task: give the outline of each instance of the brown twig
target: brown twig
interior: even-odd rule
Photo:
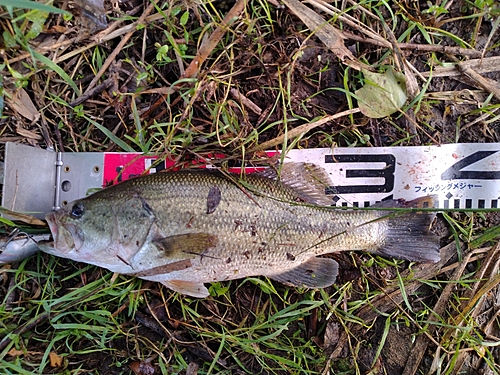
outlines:
[[[321,10],[333,16],[340,21],[352,27],[352,28],[369,37],[384,43],[388,43],[385,39],[358,19],[352,16],[337,8],[330,3],[323,0],[307,0],[308,3]],[[362,12],[373,19],[378,20],[380,19],[369,11],[363,7],[358,4],[352,3],[353,7]],[[343,38],[347,38],[344,35],[344,31],[342,31]]]
[[[51,318],[55,313],[45,312],[35,316],[36,317],[20,327],[13,331],[11,335],[5,336],[0,343],[0,351],[4,350],[10,343],[14,337],[19,337],[23,334],[31,330],[38,325],[44,321]]]
[[[494,95],[500,101],[500,89],[496,85],[492,84],[486,79],[469,67],[465,66],[461,63],[457,64],[457,69],[463,74],[477,83],[477,85]]]
[[[152,12],[156,5],[156,1],[153,1],[147,8],[138,20],[132,24],[133,27],[123,38],[112,53],[110,54],[92,81],[91,81],[83,95],[88,94],[94,87],[101,77],[115,60],[116,56],[121,52],[123,48],[130,38],[136,31],[136,27],[142,24],[146,20],[148,15]]]
[[[262,109],[252,101],[242,94],[236,89],[231,87],[230,92],[231,96],[242,103],[243,105],[253,112],[258,115],[261,115],[262,111]]]
[[[226,15],[221,23],[210,36],[206,42],[201,45],[195,57],[186,69],[182,78],[191,78],[196,77],[201,66],[205,61],[220,41],[226,32],[229,26],[238,18],[245,8],[247,0],[238,0]]]
[[[114,22],[106,29],[99,33],[93,38],[94,42],[88,44],[78,49],[72,51],[54,60],[55,64],[66,60],[78,54],[94,47],[102,43],[113,39],[126,33],[132,29],[134,24],[126,25],[119,29],[114,31],[120,24],[124,22],[122,19]],[[52,44],[39,47],[34,50],[40,53],[52,52],[54,51],[80,42],[88,37],[88,35],[79,33],[76,37]],[[11,65],[16,62],[21,61],[32,56],[32,53],[28,52],[8,60]],[[164,16],[158,13],[146,18],[146,24],[163,18]],[[134,12],[134,11],[127,13],[131,16]]]
[[[11,334],[4,337],[0,340],[0,352],[4,350],[10,343],[14,338],[19,337],[23,334],[32,330],[32,329],[46,320],[51,319],[58,315],[63,313],[72,307],[80,303],[84,300],[101,291],[104,287],[101,286],[88,293],[81,297],[73,300],[65,305],[61,302],[54,305],[51,312],[44,312],[36,316],[32,319],[14,330]]]
[[[250,152],[255,152],[257,151],[270,149],[280,144],[282,144],[285,138],[289,140],[306,133],[313,129],[326,123],[345,116],[356,113],[360,112],[360,108],[356,108],[348,110],[333,115],[327,116],[321,119],[311,123],[304,124],[288,131],[288,133],[277,137],[269,141],[263,143],[251,149]]]
[[[447,54],[468,56],[474,58],[480,58],[482,53],[479,51],[472,49],[468,49],[459,47],[440,45],[433,45],[410,43],[398,43],[399,48],[403,50],[410,50],[413,52],[439,52]],[[360,42],[371,44],[376,46],[389,48],[391,47],[391,43],[385,40],[380,40],[367,37],[360,36],[350,32],[343,30],[343,35],[348,39]]]
[[[72,108],[86,101],[96,95],[112,86],[114,82],[114,79],[115,78],[111,77],[107,79],[102,83],[98,85],[94,88],[90,90],[89,90],[78,98],[69,104]]]
[[[469,68],[473,69],[476,73],[481,74],[495,72],[500,71],[500,56],[495,56],[493,57],[489,57],[482,59],[475,59],[461,62],[460,64],[464,70],[464,68]],[[421,73],[423,77],[428,77],[432,75],[432,77],[446,77],[459,76],[462,74],[461,71],[454,66],[448,66],[444,67],[437,67],[431,72],[425,72]],[[449,54],[453,56],[453,53]]]

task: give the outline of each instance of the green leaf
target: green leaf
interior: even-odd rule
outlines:
[[[219,297],[224,295],[225,294],[229,291],[229,286],[223,286],[223,284],[219,282],[215,282],[210,285],[209,290],[210,295]]]
[[[28,32],[25,36],[27,40],[35,39],[41,32],[45,23],[49,13],[44,11],[34,11],[29,13],[26,17],[32,24]]]
[[[394,71],[392,67],[382,74],[374,73],[364,70],[365,84],[361,89],[354,92],[358,99],[358,105],[362,113],[371,118],[381,118],[392,114],[396,112],[403,106],[407,99],[406,92],[406,84],[404,75]]]
[[[68,85],[72,87],[74,91],[78,97],[80,95],[80,91],[73,80],[69,76],[67,73],[51,60],[43,55],[33,50],[31,51],[34,57],[41,62],[61,76],[61,77]]]
[[[187,11],[185,11],[181,17],[180,20],[180,25],[185,26],[187,23],[189,19],[189,12]]]
[[[50,5],[48,5],[34,1],[28,0],[0,0],[0,6],[19,8],[28,9],[33,9],[53,13],[57,13],[67,15],[71,15],[71,13],[60,9]]]
[[[7,49],[12,49],[16,47],[17,45],[17,43],[15,39],[9,31],[4,31],[2,34],[4,42],[4,47]]]

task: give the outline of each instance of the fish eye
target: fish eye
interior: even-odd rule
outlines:
[[[82,217],[84,212],[84,208],[83,204],[79,202],[80,203],[76,203],[72,206],[70,214],[72,217],[77,219]]]

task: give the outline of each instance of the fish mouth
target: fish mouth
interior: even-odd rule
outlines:
[[[62,223],[58,216],[58,211],[47,214],[45,218],[48,224],[52,234],[53,240],[53,244],[52,249],[56,252],[68,253],[74,250],[77,251],[83,246],[83,239],[78,232],[76,225],[68,223]]]

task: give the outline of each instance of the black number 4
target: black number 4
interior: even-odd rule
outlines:
[[[500,151],[479,151],[472,154],[457,162],[441,174],[441,180],[458,180],[462,179],[475,180],[491,180],[500,179],[500,171],[463,171],[462,169],[496,153]]]

